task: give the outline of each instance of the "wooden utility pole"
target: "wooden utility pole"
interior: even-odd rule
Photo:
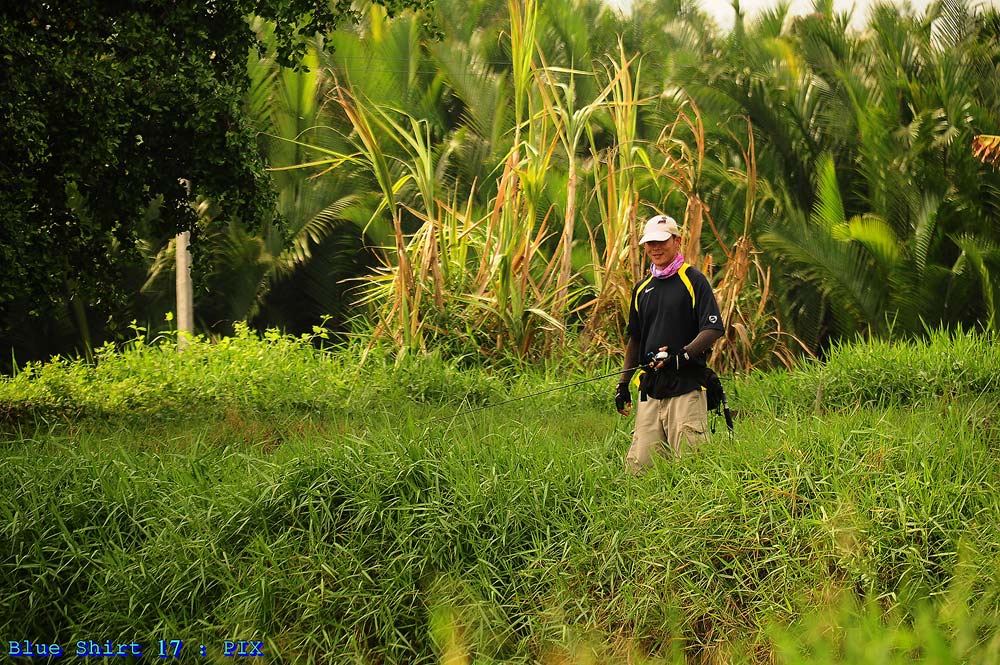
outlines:
[[[178,352],[183,351],[187,346],[194,333],[193,318],[193,289],[191,275],[191,257],[189,249],[190,237],[190,232],[186,231],[177,235],[175,241],[176,269],[176,306],[177,312]]]

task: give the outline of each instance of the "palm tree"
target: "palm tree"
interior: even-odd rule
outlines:
[[[888,334],[887,319],[895,321],[893,332],[919,333],[925,324],[975,323],[990,305],[992,287],[984,274],[992,246],[984,232],[1000,201],[993,176],[984,179],[965,149],[976,125],[997,112],[988,91],[996,83],[978,84],[997,55],[996,40],[984,41],[976,19],[961,2],[944,2],[923,17],[900,16],[898,10],[884,5],[873,13],[867,30],[857,35],[846,30],[847,18],[828,11],[786,22],[779,11],[745,27],[741,20],[714,60],[687,73],[686,88],[715,116],[738,115],[749,118],[754,128],[761,194],[755,232],[775,273],[785,315],[794,325],[795,332],[815,347],[825,338],[871,331]],[[725,176],[731,170],[708,167],[708,201],[723,229],[737,220],[740,209],[735,195],[726,192],[741,182]],[[715,136],[711,151],[721,155],[723,164],[735,155],[729,143]],[[978,282],[983,285],[980,297],[955,298],[973,293]],[[972,259],[972,246],[980,248],[981,261]]]

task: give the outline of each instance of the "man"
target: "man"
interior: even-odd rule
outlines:
[[[665,215],[656,215],[647,221],[640,242],[651,262],[650,272],[633,290],[631,294],[624,368],[634,368],[660,353],[653,366],[642,370],[639,386],[640,401],[638,406],[633,441],[626,457],[628,468],[636,475],[653,464],[652,453],[666,454],[667,448],[675,456],[705,440],[707,425],[707,401],[702,385],[706,365],[705,354],[724,331],[718,304],[707,278],[696,268],[684,262],[678,225],[674,219]],[[616,392],[616,407],[622,415],[629,415],[632,401],[629,386],[635,369],[622,373]]]

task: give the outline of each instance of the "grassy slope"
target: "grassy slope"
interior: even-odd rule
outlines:
[[[508,377],[425,358],[394,365],[376,357],[360,371],[350,351],[319,357],[296,340],[242,336],[219,346],[200,345],[184,358],[145,344],[125,354],[106,353],[97,370],[69,362],[40,368],[0,384],[0,409],[6,420],[1,467],[0,638],[57,641],[66,646],[78,639],[158,640],[174,638],[209,645],[214,658],[223,639],[263,639],[267,654],[291,662],[440,662],[467,654],[477,662],[623,662],[660,661],[901,662],[997,662],[997,573],[1000,567],[1000,472],[995,379],[1000,362],[993,339],[936,336],[926,344],[886,346],[874,343],[837,349],[827,365],[729,382],[740,417],[736,439],[720,434],[700,452],[633,480],[622,469],[631,426],[609,407],[613,378],[445,421],[428,418],[573,381],[584,374],[537,370]]]

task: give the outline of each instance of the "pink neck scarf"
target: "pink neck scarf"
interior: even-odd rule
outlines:
[[[676,274],[681,266],[684,262],[684,258],[679,252],[672,261],[671,263],[661,270],[656,267],[655,264],[651,264],[650,269],[653,276],[658,279],[666,279]]]

